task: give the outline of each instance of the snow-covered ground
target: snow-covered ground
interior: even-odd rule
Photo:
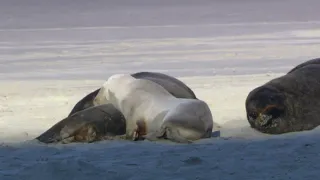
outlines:
[[[245,117],[244,102],[248,93],[254,88],[270,80],[283,74],[296,65],[311,58],[319,57],[320,41],[320,14],[318,8],[320,4],[319,0],[272,0],[268,1],[238,0],[160,0],[95,0],[91,1],[81,0],[76,1],[68,0],[1,0],[0,5],[0,175],[0,180],[30,179],[34,180],[73,179],[128,179],[132,180],[167,179],[224,179],[228,180],[237,179],[255,180],[260,179],[317,179],[319,175],[320,146],[318,139],[320,132],[318,130],[274,136],[258,133],[250,128]],[[198,97],[209,104],[215,121],[220,127],[214,127],[214,131],[220,131],[220,138],[215,137],[189,145],[182,145],[160,142],[130,142],[118,141],[89,144],[43,145],[30,141],[67,115],[78,100],[101,85],[113,73],[129,73],[137,71],[154,71],[163,72],[181,79],[193,89]]]

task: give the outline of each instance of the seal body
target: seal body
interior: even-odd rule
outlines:
[[[175,97],[180,98],[197,99],[196,96],[192,90],[185,84],[181,81],[175,78],[168,75],[156,72],[140,72],[136,73],[130,75],[137,79],[146,79],[156,83],[160,85],[164,88]],[[100,88],[90,93],[79,101],[76,104],[73,108],[69,114],[69,116],[77,112],[93,106],[94,106],[93,100],[96,96],[100,89]]]
[[[48,130],[35,139],[39,141],[45,143],[65,143],[80,142],[84,142],[88,143],[106,139],[112,139],[125,134],[126,126],[126,122],[123,116],[113,105],[109,104],[102,104],[104,105],[95,106],[78,112],[70,116],[69,116],[57,123]]]
[[[112,76],[105,82],[94,100],[96,105],[110,103],[116,107],[124,116],[126,120],[126,138],[134,140],[144,139],[155,140],[162,138],[168,139],[175,142],[186,143],[203,138],[207,138],[211,137],[213,126],[212,114],[208,106],[204,101],[196,99],[178,98],[175,97],[160,85],[151,81],[143,79],[137,79],[128,74],[118,74]]]
[[[289,71],[288,73],[290,73],[305,66],[311,65],[315,65],[320,64],[320,58],[314,58],[316,59],[312,59],[298,65]]]
[[[98,89],[90,93],[83,98],[78,102],[76,104],[71,111],[68,116],[70,116],[75,113],[91,107],[94,106],[93,101],[95,97],[99,91],[101,89]]]
[[[264,133],[273,134],[279,134],[298,131],[310,130],[320,125],[320,60],[314,60],[301,64],[294,68],[288,73],[286,75],[276,78],[253,90],[248,94],[245,105],[246,107],[247,118],[252,128]]]

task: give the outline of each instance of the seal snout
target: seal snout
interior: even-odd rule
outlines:
[[[276,105],[267,105],[259,114],[257,118],[257,124],[258,122],[260,126],[266,126],[272,123],[272,120],[277,118],[281,116],[281,112],[282,112],[281,108],[280,108]]]
[[[281,104],[269,103],[265,104],[255,104],[255,106],[251,106],[254,104],[250,104],[250,108],[248,108],[248,120],[252,127],[255,127],[261,130],[270,131],[266,129],[277,128],[280,124],[278,123],[282,123],[280,121],[285,111],[284,106],[281,106]]]
[[[276,128],[279,123],[280,118],[284,114],[285,108],[284,102],[285,100],[281,92],[273,88],[270,88],[266,87],[264,88],[259,88],[251,93],[251,94],[246,103],[247,115],[248,120],[251,125],[251,126],[264,129],[267,128]]]
[[[260,114],[256,122],[256,125],[265,126],[266,126],[271,123],[272,123],[273,116],[271,115],[264,114]]]
[[[281,106],[277,104],[267,104],[262,108],[258,108],[250,109],[248,112],[248,119],[250,123],[251,124],[252,124],[256,127],[265,127],[263,128],[272,127],[276,127],[277,123],[277,122],[281,116],[284,112],[284,108]]]

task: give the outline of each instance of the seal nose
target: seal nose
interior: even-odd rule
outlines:
[[[272,118],[272,115],[268,115],[260,113],[258,117],[256,122],[261,126],[264,126],[268,124]]]

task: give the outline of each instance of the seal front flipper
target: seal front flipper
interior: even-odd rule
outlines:
[[[144,120],[138,120],[135,125],[135,126],[131,132],[127,133],[128,135],[127,139],[129,139],[135,141],[143,140],[145,139],[144,136],[146,135],[147,129],[146,124]]]
[[[152,141],[157,141],[163,137],[164,131],[163,133],[159,132],[151,132],[143,136],[142,137],[147,140]]]
[[[193,142],[181,136],[178,130],[176,129],[168,128],[167,126],[165,133],[166,138],[172,140],[174,142],[180,143],[184,143],[189,144]]]

